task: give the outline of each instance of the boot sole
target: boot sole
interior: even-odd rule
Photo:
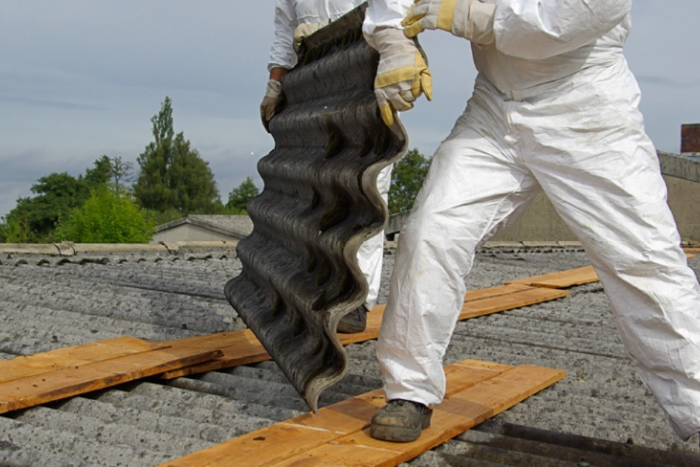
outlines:
[[[432,410],[423,412],[421,419],[421,424],[419,427],[411,429],[387,425],[380,425],[373,423],[370,428],[370,434],[373,438],[386,441],[403,443],[415,441],[419,438],[422,431],[423,430],[430,427],[432,412]]]

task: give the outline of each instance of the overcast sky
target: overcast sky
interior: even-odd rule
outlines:
[[[183,134],[211,166],[224,202],[229,192],[250,175],[262,189],[255,162],[273,148],[272,138],[261,128],[258,109],[267,79],[266,67],[272,35],[273,0],[0,0],[0,216],[6,215],[15,205],[18,197],[31,196],[30,187],[40,177],[55,172],[67,172],[77,177],[102,154],[133,162],[152,139],[150,118],[157,113],[166,95],[172,99],[175,131]],[[700,123],[700,0],[635,0],[633,8],[633,31],[626,48],[628,60],[641,85],[647,130],[659,150],[679,153],[681,123]],[[441,30],[420,35],[429,57],[434,81],[434,102],[420,101],[415,109],[401,115],[409,133],[409,145],[430,156],[466,105],[475,75],[467,41],[460,41]]]

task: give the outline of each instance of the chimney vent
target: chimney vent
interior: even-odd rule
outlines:
[[[681,130],[681,154],[690,155],[700,155],[700,124],[683,124]]]

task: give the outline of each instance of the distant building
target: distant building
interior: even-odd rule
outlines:
[[[151,243],[187,241],[222,241],[239,240],[249,235],[253,229],[252,220],[246,215],[189,215],[182,218],[157,226]]]

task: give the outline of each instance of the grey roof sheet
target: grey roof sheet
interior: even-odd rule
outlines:
[[[512,364],[534,364],[567,369],[566,379],[454,440],[411,461],[411,466],[524,465],[549,466],[599,465],[695,465],[697,459],[682,455],[697,453],[697,438],[684,444],[675,438],[663,413],[639,381],[618,338],[600,283],[572,288],[570,297],[542,304],[459,322],[446,357],[446,364],[469,358]],[[273,362],[261,363],[165,381],[152,378],[0,416],[0,466],[152,466],[308,411],[306,405]],[[128,258],[104,256],[102,261],[59,262],[55,256],[25,255],[20,261],[5,252],[0,258],[0,358],[8,358],[125,335],[161,341],[245,327],[223,296],[223,284],[241,270],[240,262],[223,249],[214,248],[193,253],[175,252],[160,256],[148,250]],[[585,254],[575,247],[524,248],[507,246],[479,251],[470,286],[480,288],[501,284],[506,280],[587,265]],[[348,345],[349,374],[321,396],[321,406],[381,387],[381,376],[375,358],[376,341]],[[380,302],[386,301],[387,282],[393,263],[393,251],[388,249]],[[699,258],[690,261],[697,271]]]

